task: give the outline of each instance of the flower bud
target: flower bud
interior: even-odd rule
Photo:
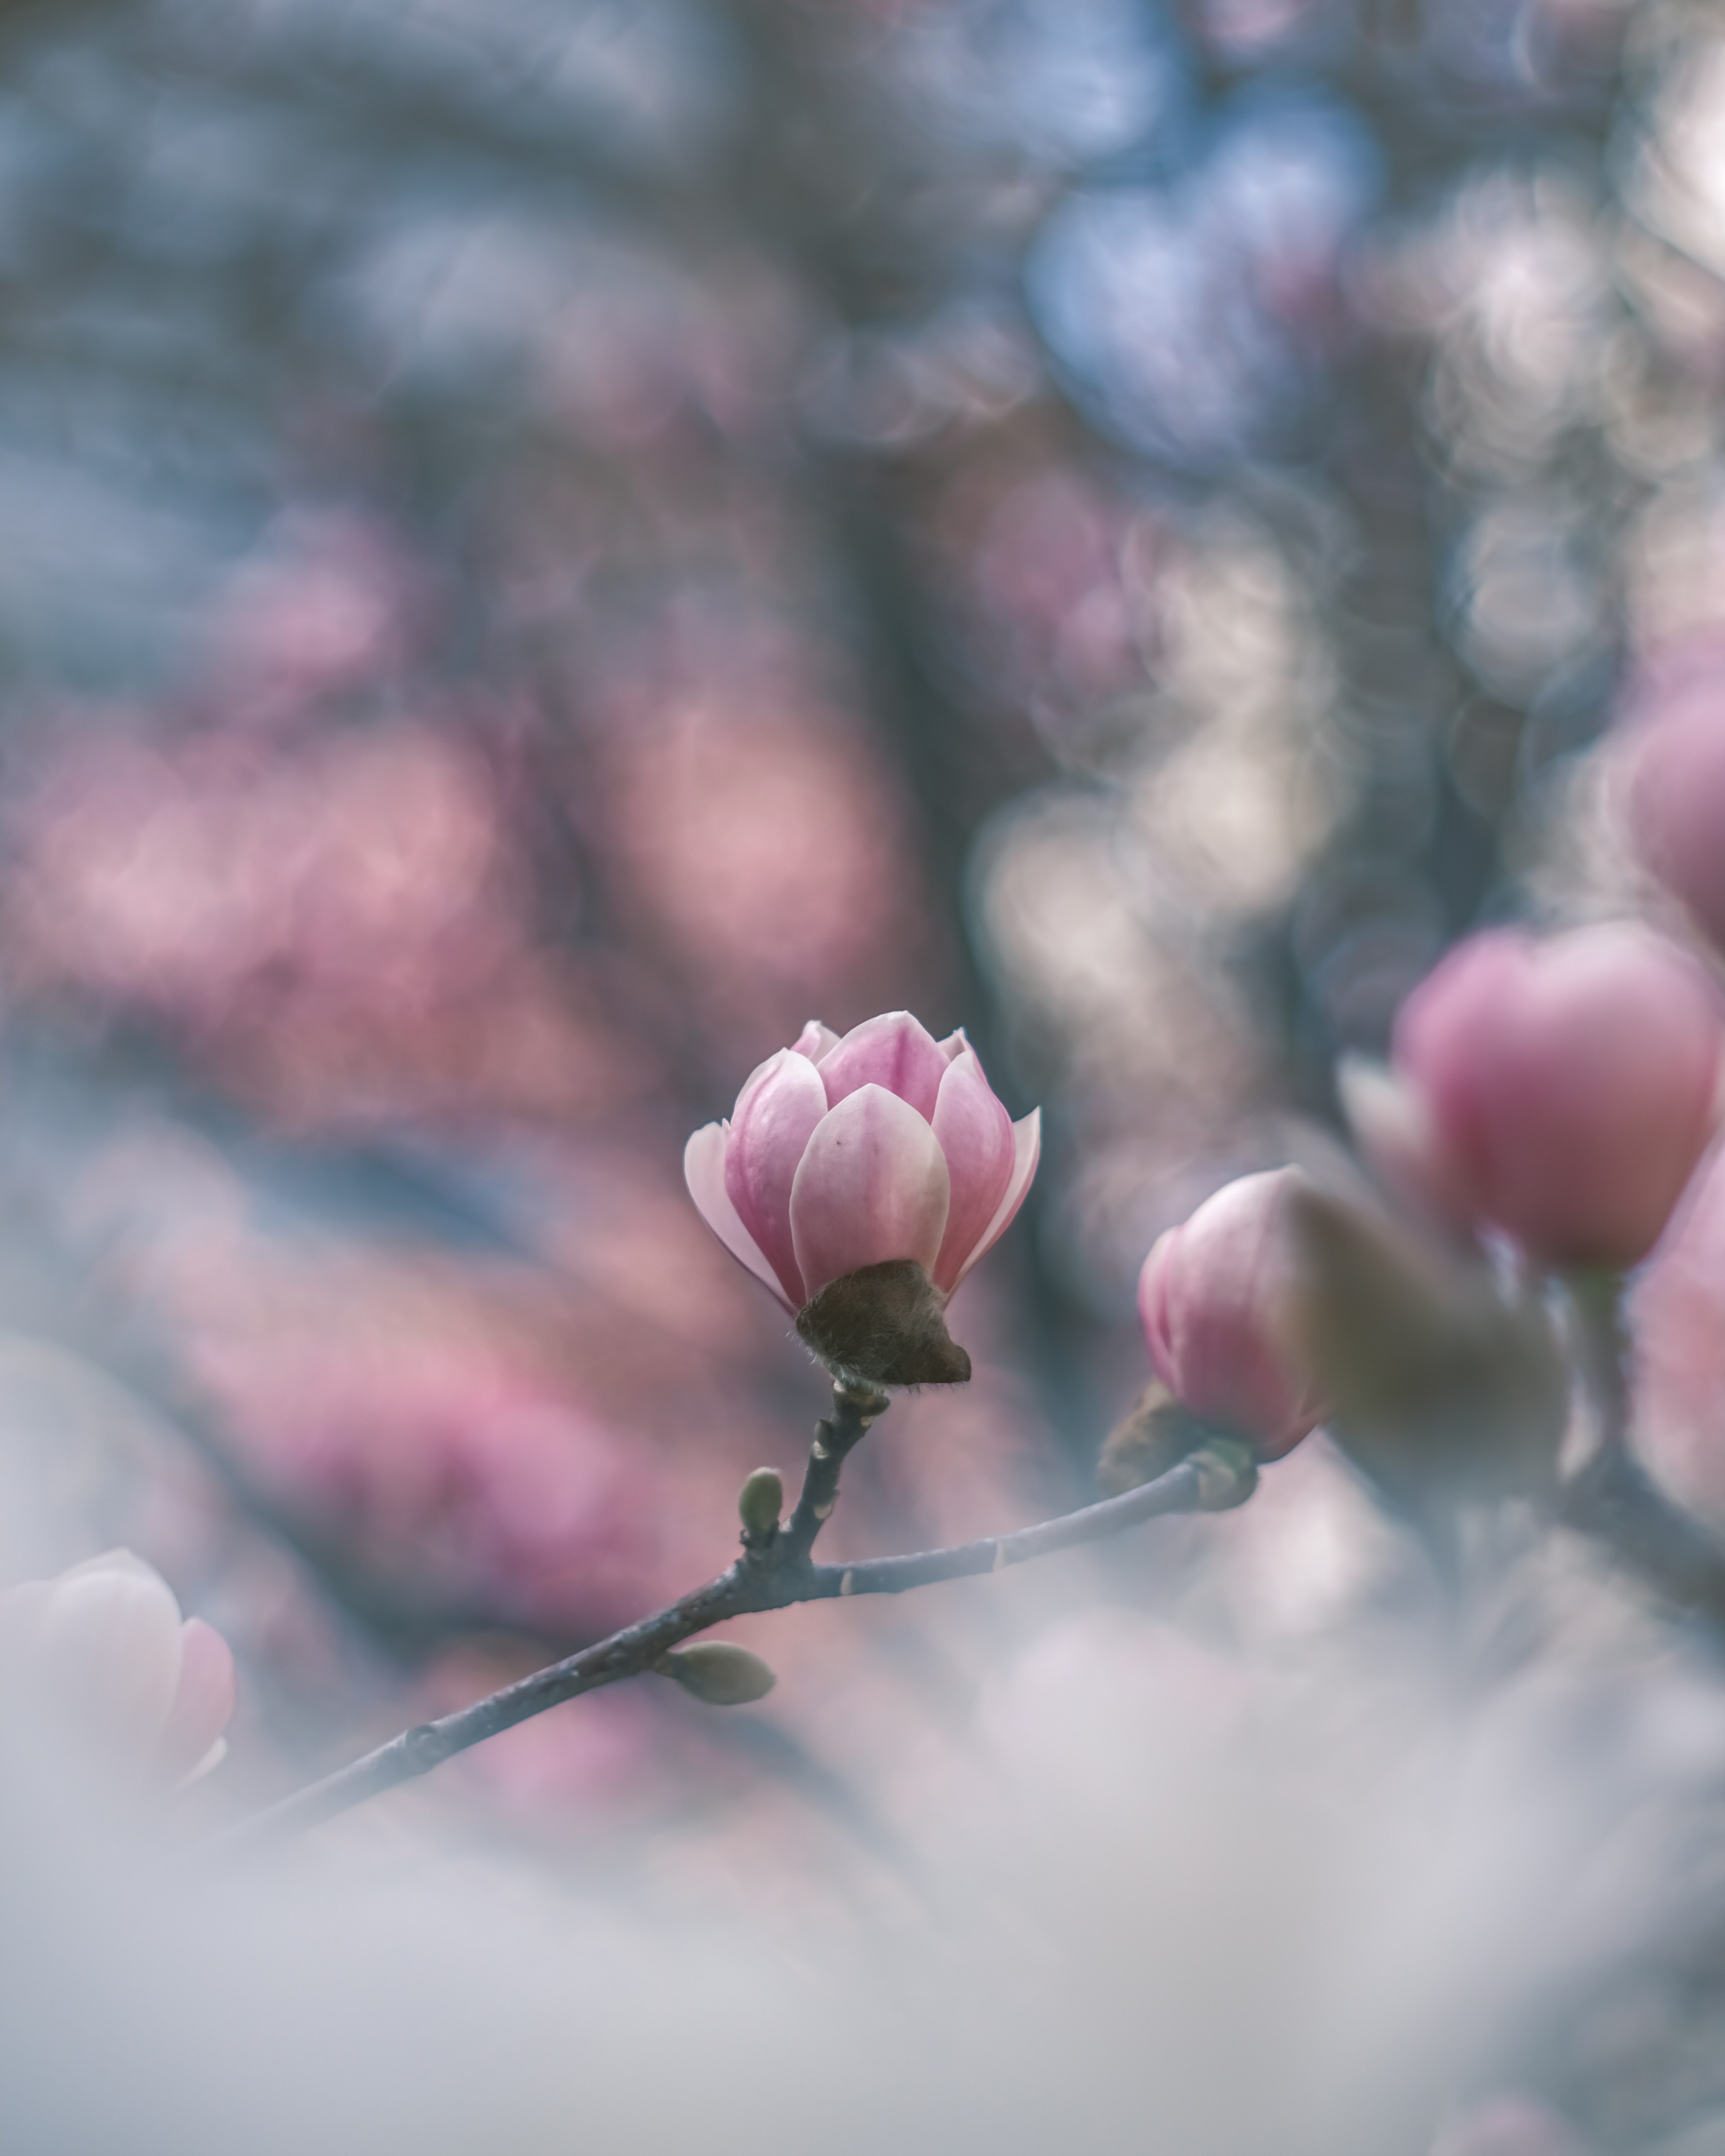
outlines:
[[[739,1494],[738,1510],[746,1539],[751,1544],[768,1541],[777,1529],[783,1502],[783,1480],[776,1470],[768,1466],[753,1471],[747,1478]]]
[[[694,1202],[719,1240],[793,1312],[807,1314],[836,1283],[868,1276],[851,1309],[821,1312],[799,1330],[833,1368],[878,1383],[957,1383],[969,1376],[969,1363],[947,1337],[941,1316],[950,1294],[1015,1217],[1035,1170],[1040,1142],[1038,1111],[1013,1125],[962,1031],[938,1042],[907,1012],[871,1018],[840,1039],[817,1024],[750,1075],[728,1122],[707,1125],[688,1141],[685,1175]],[[915,1335],[901,1342],[888,1336],[901,1322]],[[916,1375],[891,1374],[906,1364]]]
[[[1725,947],[1725,691],[1697,683],[1666,708],[1651,715],[1626,737],[1625,806],[1630,843],[1647,869],[1683,904],[1712,942]]]
[[[1396,1024],[1392,1054],[1398,1075],[1420,1098],[1430,1146],[1428,1183],[1447,1193],[1455,1209],[1501,1227],[1536,1259],[1549,1265],[1625,1268],[1639,1262],[1656,1242],[1712,1135],[1722,1044],[1720,1008],[1702,968],[1677,947],[1639,926],[1623,924],[1582,929],[1540,942],[1514,931],[1490,932],[1458,946],[1406,1002]]]
[[[1291,1333],[1295,1256],[1286,1219],[1289,1199],[1306,1182],[1297,1169],[1289,1168],[1240,1178],[1206,1200],[1184,1224],[1162,1235],[1140,1273],[1138,1300],[1147,1340],[1158,1375],[1178,1403],[1203,1421],[1251,1440],[1260,1460],[1279,1459],[1324,1418],[1325,1406]]]
[[[725,1707],[752,1703],[765,1697],[777,1683],[775,1674],[759,1656],[742,1646],[728,1641],[706,1640],[669,1650],[654,1666],[660,1674],[671,1679],[692,1697],[707,1704]]]
[[[0,1594],[0,1671],[8,1689],[24,1697],[30,1712],[57,1712],[80,1737],[109,1755],[141,1763],[169,1780],[182,1780],[218,1763],[234,1702],[234,1659],[221,1635],[201,1619],[183,1620],[171,1589],[153,1568],[127,1550],[117,1549],[81,1563],[48,1581],[28,1583]]]

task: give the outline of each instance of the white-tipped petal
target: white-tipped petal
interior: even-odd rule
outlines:
[[[793,1045],[794,1052],[817,1064],[839,1044],[840,1036],[822,1022],[810,1019],[806,1024]]]
[[[685,1182],[693,1202],[717,1239],[788,1310],[793,1307],[767,1258],[748,1235],[725,1187],[726,1127],[716,1122],[696,1131],[687,1142],[685,1156]]]
[[[807,1298],[795,1256],[788,1209],[793,1178],[809,1137],[829,1109],[822,1079],[814,1063],[793,1050],[785,1050],[762,1065],[739,1097],[725,1141],[725,1186],[744,1231],[772,1267],[792,1307],[799,1309]]]
[[[932,1125],[947,1159],[951,1183],[951,1202],[946,1230],[932,1274],[937,1286],[950,1291],[964,1262],[992,1224],[1015,1165],[1015,1137],[1007,1111],[988,1086],[974,1052],[966,1049],[947,1066]]]
[[[1040,1111],[1039,1107],[1013,1125],[1015,1158],[1004,1195],[986,1230],[958,1269],[953,1283],[955,1286],[1005,1233],[1023,1203],[1040,1162]]]

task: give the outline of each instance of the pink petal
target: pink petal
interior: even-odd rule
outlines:
[[[1153,1364],[1163,1383],[1173,1389],[1175,1364],[1168,1304],[1169,1278],[1179,1227],[1168,1229],[1158,1238],[1142,1270],[1138,1291],[1139,1310]]]
[[[693,1133],[685,1146],[685,1175],[691,1199],[712,1232],[732,1255],[788,1308],[794,1309],[771,1265],[743,1226],[725,1187],[726,1127],[715,1122]]]
[[[945,1235],[932,1272],[937,1285],[946,1290],[954,1285],[966,1258],[992,1223],[1012,1173],[1015,1153],[1014,1132],[1007,1111],[988,1086],[975,1053],[965,1048],[947,1067],[937,1099],[932,1127],[946,1157],[951,1183],[951,1202]]]
[[[988,1227],[960,1266],[952,1286],[956,1286],[1004,1235],[1019,1209],[1035,1173],[1040,1158],[1040,1113],[1039,1107],[1014,1125],[1014,1158],[1007,1188]]]
[[[777,1054],[752,1077],[740,1096],[729,1127],[725,1152],[725,1186],[743,1228],[768,1260],[796,1309],[807,1301],[792,1241],[789,1209],[793,1179],[811,1134],[829,1110],[822,1079],[814,1065],[793,1049]]]
[[[907,1102],[875,1083],[849,1094],[817,1126],[795,1175],[790,1214],[796,1256],[810,1297],[833,1280],[868,1265],[908,1257],[932,1268],[942,1242],[948,1211],[950,1184],[945,1157],[929,1123]]]
[[[32,1609],[28,1644],[31,1676],[65,1704],[85,1727],[127,1748],[141,1748],[153,1742],[167,1722],[177,1687],[182,1659],[181,1618],[172,1592],[157,1572],[127,1550],[116,1550],[81,1563],[49,1583]]]
[[[209,1753],[231,1720],[235,1703],[235,1678],[233,1656],[222,1635],[202,1619],[193,1618],[185,1622],[182,1634],[182,1653],[179,1681],[162,1739],[165,1758],[171,1772],[190,1773]]]
[[[833,1107],[864,1086],[875,1085],[909,1103],[927,1122],[932,1120],[947,1059],[922,1024],[907,1012],[901,1011],[880,1015],[854,1028],[824,1059],[819,1067],[829,1104]]]
[[[793,1045],[793,1051],[813,1062],[818,1063],[839,1044],[840,1036],[819,1021],[809,1020]]]
[[[964,1029],[961,1027],[939,1041],[937,1045],[949,1063],[972,1049]]]

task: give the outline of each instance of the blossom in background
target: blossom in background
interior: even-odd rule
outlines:
[[[1649,717],[1627,740],[1625,805],[1630,843],[1648,869],[1686,908],[1712,941],[1725,947],[1725,701],[1715,677]]]
[[[1554,1265],[1633,1266],[1650,1252],[1699,1163],[1714,1127],[1722,1040],[1719,1004],[1702,968],[1681,949],[1640,926],[1612,923],[1538,941],[1517,931],[1496,931],[1471,938],[1450,952],[1403,1006],[1393,1038],[1394,1070],[1415,1103],[1401,1135],[1418,1132],[1425,1158],[1416,1179],[1457,1214],[1502,1228],[1536,1260]]]
[[[1303,1368],[1290,1334],[1294,1313],[1296,1253],[1288,1215],[1289,1198],[1305,1180],[1294,1168],[1240,1178],[1206,1200],[1183,1225],[1168,1230],[1155,1244],[1142,1270],[1137,1296],[1147,1340],[1158,1375],[1176,1399],[1194,1414],[1251,1440],[1262,1459],[1279,1459],[1325,1418],[1326,1409],[1313,1373]]]
[[[1517,2094],[1501,2094],[1486,2098],[1453,2119],[1440,2133],[1431,2156],[1584,2156],[1581,2144],[1568,2124],[1543,2104]]]
[[[721,1243],[794,1313],[833,1281],[863,1268],[898,1259],[916,1261],[944,1298],[1004,1232],[1020,1207],[1038,1163],[1040,1110],[1013,1124],[961,1030],[938,1042],[908,1013],[899,1011],[866,1020],[842,1038],[812,1020],[797,1042],[758,1066],[743,1086],[731,1120],[696,1131],[685,1148],[685,1173],[694,1202]]]
[[[158,1572],[129,1551],[117,1548],[79,1563],[49,1580],[21,1584],[0,1595],[0,1665],[8,1686],[63,1713],[74,1728],[110,1753],[146,1763],[168,1779],[182,1779],[219,1763],[234,1703],[234,1658],[221,1635],[200,1618],[183,1620],[175,1595]]]

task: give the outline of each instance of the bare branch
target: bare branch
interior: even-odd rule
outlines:
[[[1153,1517],[1219,1507],[1213,1494],[1207,1499],[1204,1469],[1189,1459],[1155,1481],[1128,1492],[1011,1534],[918,1553],[868,1561],[850,1567],[828,1565],[814,1568],[814,1578],[795,1599],[802,1601],[836,1596],[895,1594],[950,1579],[995,1572],[1061,1550],[1103,1538]]]
[[[1666,1601],[1700,1615],[1714,1626],[1725,1626],[1725,1549],[1706,1527],[1667,1498],[1636,1461],[1631,1450],[1633,1408],[1632,1345],[1625,1320],[1620,1282],[1595,1276],[1569,1282],[1569,1299],[1576,1338],[1576,1358],[1596,1428],[1594,1451],[1561,1491],[1557,1515],[1564,1524],[1603,1545],[1620,1564],[1650,1584]]]
[[[800,1499],[789,1521],[762,1545],[751,1546],[722,1574],[655,1613],[459,1711],[407,1730],[381,1747],[227,1831],[220,1843],[229,1847],[303,1831],[423,1774],[461,1751],[584,1692],[650,1671],[671,1647],[728,1619],[826,1599],[897,1593],[948,1579],[986,1573],[1112,1535],[1155,1517],[1230,1507],[1249,1496],[1256,1476],[1246,1449],[1220,1441],[1138,1489],[1013,1533],[951,1548],[842,1566],[814,1564],[809,1552],[835,1502],[842,1460],[889,1404],[884,1394],[837,1386],[832,1417],[818,1424]]]

